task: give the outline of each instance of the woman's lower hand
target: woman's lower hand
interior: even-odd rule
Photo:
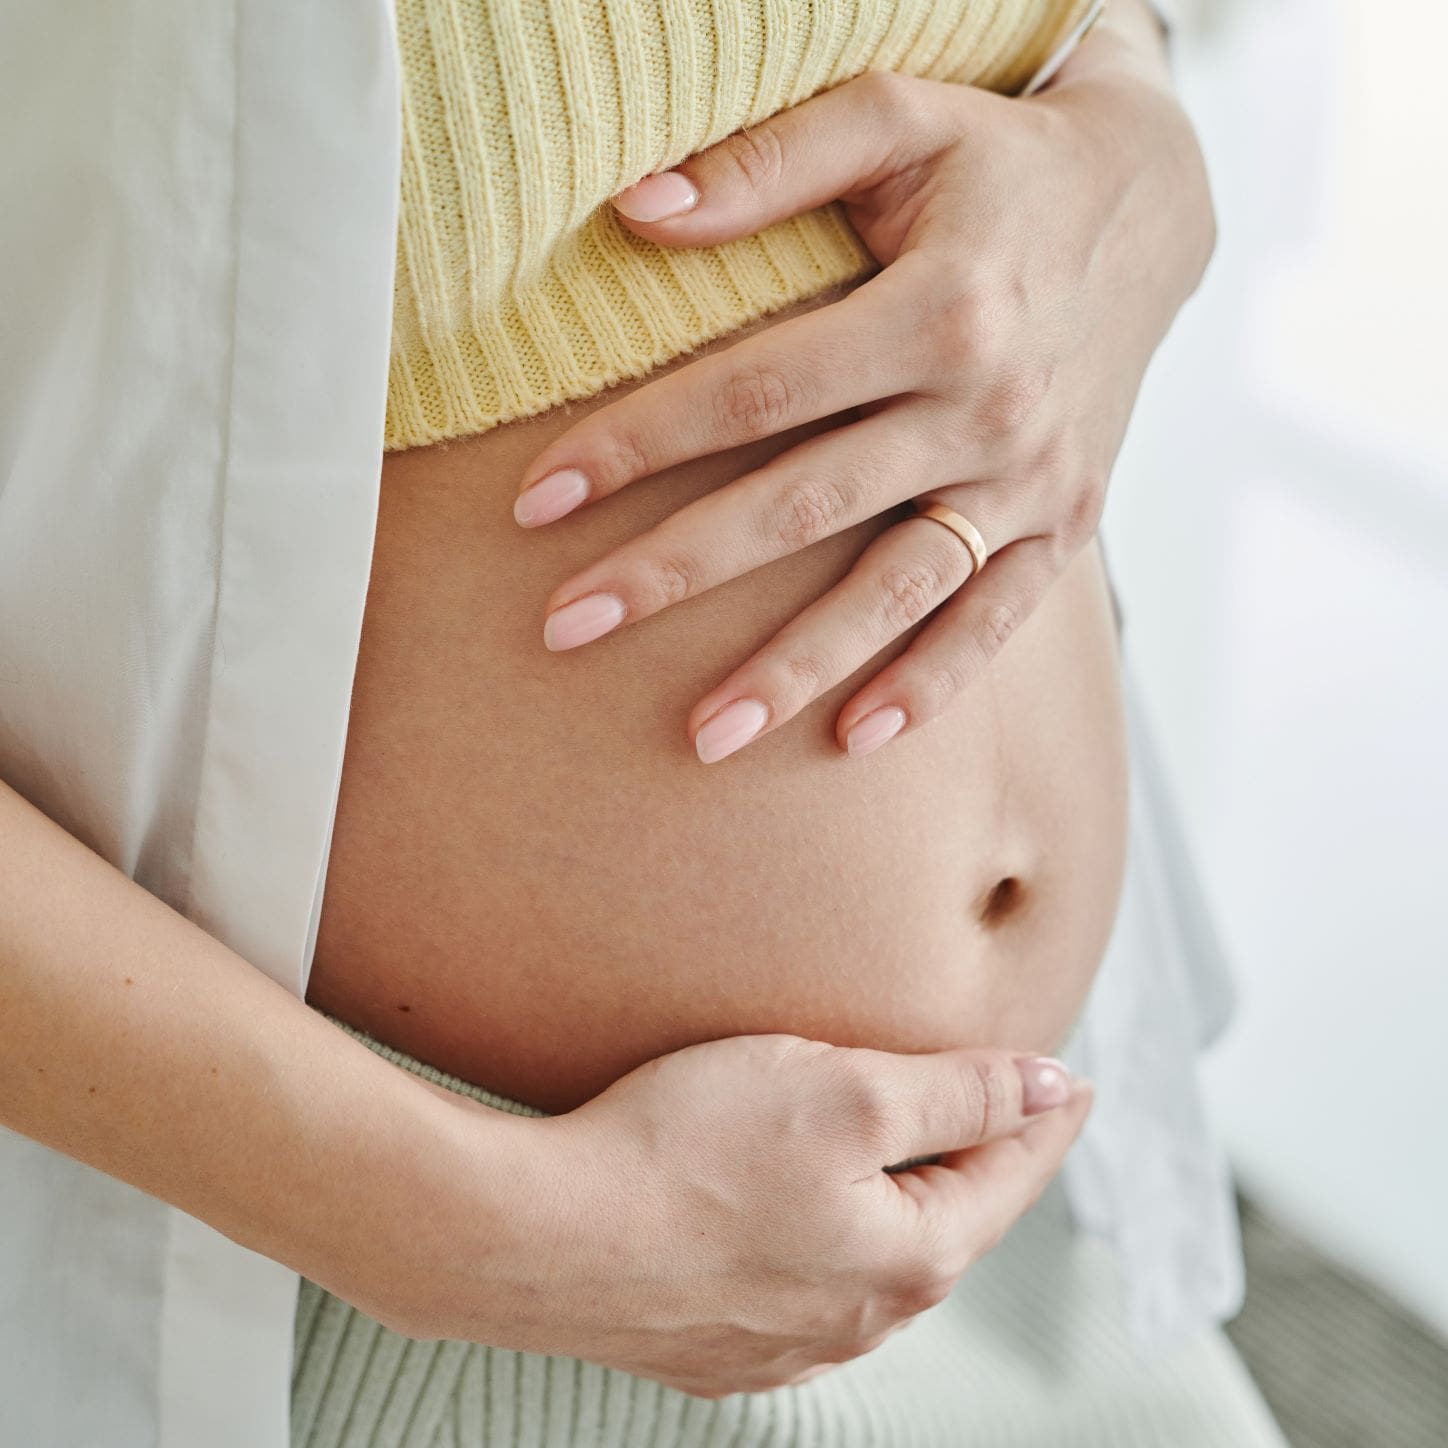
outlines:
[[[625,192],[615,203],[633,231],[665,246],[717,244],[836,198],[883,270],[844,298],[665,375],[589,416],[548,446],[523,475],[516,513],[526,527],[547,523],[666,467],[830,415],[841,422],[677,513],[561,584],[546,602],[548,646],[575,647],[923,494],[975,523],[991,553],[977,577],[967,547],[945,527],[906,513],[865,551],[851,573],[696,703],[687,727],[702,759],[716,760],[783,723],[933,612],[910,647],[846,701],[835,723],[839,745],[860,754],[935,716],[971,682],[1096,530],[1106,486],[1146,365],[1180,305],[1196,286],[1215,240],[1211,203],[1196,141],[1166,82],[1158,32],[1138,0],[1128,0],[1116,25],[1103,20],[1048,89],[1025,101],[944,82],[873,73],[835,88]]]
[[[527,1158],[504,1167],[495,1158],[460,1173],[445,1261],[406,1273],[413,1299],[397,1326],[415,1336],[459,1338],[589,1360],[707,1398],[786,1385],[870,1351],[910,1318],[941,1300],[970,1265],[993,1247],[1054,1176],[1090,1109],[1090,1089],[1054,1062],[1007,1052],[963,1049],[912,1055],[840,1047],[780,1034],[735,1037],[691,1046],[647,1062],[571,1113],[524,1123],[533,1141]],[[469,1180],[486,1174],[488,1197],[509,1191],[516,1209],[503,1230],[484,1226]],[[936,1163],[884,1170],[923,1157]]]

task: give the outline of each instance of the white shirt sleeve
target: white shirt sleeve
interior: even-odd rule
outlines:
[[[0,778],[97,853],[299,997],[304,996],[370,568],[382,453],[402,136],[394,23],[389,0],[306,6],[274,0],[217,6],[107,0],[103,23],[77,27],[68,5],[0,4],[0,568]],[[298,1273],[124,1181],[0,1127],[0,1444],[145,1448],[286,1448]]]
[[[1030,96],[1042,89],[1060,70],[1085,35],[1100,17],[1105,7],[1105,0],[1095,0],[1081,20],[1056,50],[1037,71],[1018,94],[1023,98]]]
[[[1051,81],[1105,10],[1107,0],[1096,0],[1078,24],[1057,49],[1030,79],[1018,95],[1025,97],[1035,94]],[[1173,41],[1182,21],[1183,0],[1146,0],[1150,7],[1155,12],[1167,34],[1168,44]]]
[[[1181,21],[1181,9],[1180,0],[1147,0],[1169,35],[1178,27]]]

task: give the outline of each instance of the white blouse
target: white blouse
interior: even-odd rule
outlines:
[[[233,0],[232,5],[109,0],[103,6],[9,5],[0,25],[0,777],[118,867],[300,997],[306,990],[335,806],[376,515],[389,339],[400,150],[397,59],[389,0]],[[156,1198],[0,1128],[0,1443],[53,1448],[286,1448],[296,1275]],[[1139,717],[1134,716],[1132,848],[1121,920],[1072,1053],[1099,1081],[1098,1109],[1067,1170],[1077,1215],[1121,1246],[1140,1335],[1162,1342],[1235,1310],[1241,1269],[1225,1169],[1203,1125],[1192,1057],[1225,1017],[1226,992],[1209,935],[1192,923],[1191,877],[1179,855]]]

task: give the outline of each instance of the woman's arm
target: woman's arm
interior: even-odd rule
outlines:
[[[184,1209],[241,1243],[291,1266],[401,1332],[588,1358],[708,1396],[775,1386],[863,1352],[943,1295],[1039,1195],[1082,1125],[1092,1098],[1057,1065],[998,1051],[955,1050],[904,1056],[765,1034],[704,1043],[649,1062],[570,1114],[531,1119],[493,1110],[430,1085],[386,1062],[95,855],[2,783],[0,787],[0,1123]],[[939,1154],[939,1164],[886,1174],[884,1166]]]
[[[458,1137],[448,1094],[394,1068],[99,857],[0,782],[0,1123],[187,1211],[243,1244],[341,1290],[359,1283],[358,1267],[376,1259],[379,1242],[402,1241],[415,1227],[417,1202],[455,1178]],[[512,1119],[477,1121],[471,1150],[510,1160]],[[474,1210],[501,1221],[503,1201],[479,1195]]]
[[[941,549],[938,525],[901,516],[843,579],[695,704],[686,726],[702,757],[711,761],[787,722],[930,613],[911,646],[846,701],[835,719],[838,745],[856,754],[931,720],[972,684],[1096,530],[1110,474],[1147,364],[1183,302],[1197,286],[1216,240],[1212,204],[1196,135],[1172,92],[1162,26],[1143,0],[1119,0],[1079,45],[1048,87],[1027,99],[889,73],[870,73],[802,103],[620,194],[615,203],[629,228],[656,244],[692,248],[754,233],[783,218],[836,199],[882,270],[842,300],[668,374],[589,415],[551,443],[523,473],[516,513],[524,526],[548,524],[666,467],[826,417],[837,424],[675,514],[558,585],[546,603],[545,642],[556,649],[582,645],[916,497],[939,501],[966,516],[984,536],[990,561],[973,577],[964,548]],[[710,727],[745,708],[756,728],[715,748]]]
[[[1110,0],[1090,35],[1070,57],[1049,86],[1058,92],[1064,85],[1077,84],[1088,77],[1112,74],[1132,77],[1174,98],[1169,59],[1167,24],[1174,18],[1171,5],[1145,0]]]

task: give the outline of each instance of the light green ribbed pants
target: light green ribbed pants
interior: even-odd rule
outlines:
[[[296,1316],[292,1406],[294,1448],[1286,1448],[1285,1442],[1226,1337],[1214,1330],[1169,1356],[1142,1363],[1127,1340],[1114,1259],[1106,1245],[1074,1232],[1060,1189],[1052,1189],[993,1254],[971,1269],[948,1298],[898,1331],[875,1351],[797,1387],[706,1401],[582,1361],[449,1341],[421,1342],[397,1335],[303,1278]],[[442,1073],[336,1022],[397,1065],[491,1106],[529,1116],[541,1113]]]

